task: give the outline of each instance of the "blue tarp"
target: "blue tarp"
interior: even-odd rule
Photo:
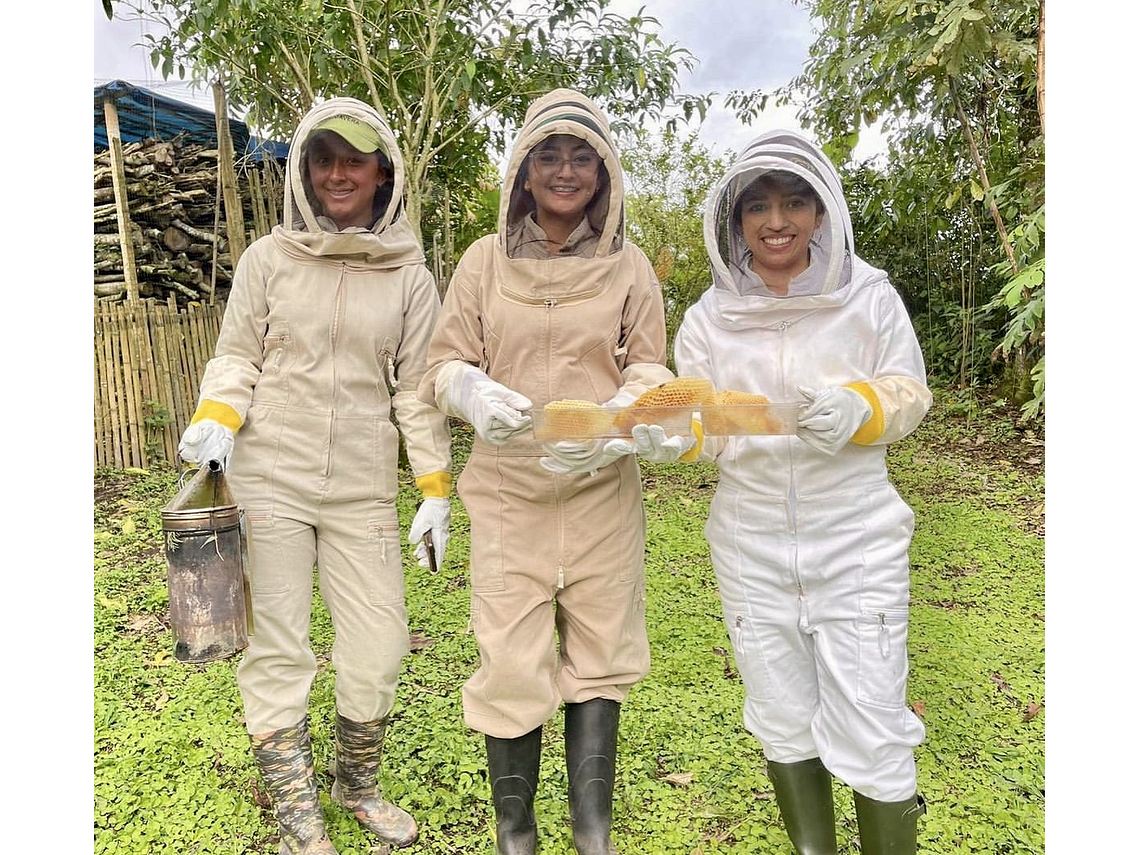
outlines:
[[[108,149],[107,132],[103,99],[110,98],[116,102],[121,137],[124,144],[149,139],[171,140],[180,135],[187,141],[212,149],[218,147],[214,112],[181,102],[119,80],[114,80],[94,88],[94,151],[100,151]],[[245,122],[230,118],[229,123],[235,152],[259,160],[266,156],[284,159],[289,151],[286,143],[263,140],[251,135]]]

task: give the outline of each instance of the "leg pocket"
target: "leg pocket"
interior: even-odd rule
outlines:
[[[733,647],[736,667],[741,676],[748,698],[767,701],[775,698],[775,687],[756,624],[743,614],[726,615],[726,621]]]
[[[908,665],[906,646],[908,613],[907,609],[882,609],[862,612],[858,622],[857,698],[861,702],[888,709],[898,709],[905,706]]]
[[[368,600],[372,605],[389,605],[404,602],[405,592],[399,526],[377,520],[370,520],[368,524],[368,547],[369,559],[366,585]]]
[[[251,506],[245,511],[247,547],[250,560],[249,572],[251,592],[256,596],[288,593],[291,586],[281,540],[283,533],[277,530],[271,506]],[[311,575],[308,580],[311,586]]]
[[[508,511],[503,502],[501,491],[496,488],[488,488],[488,484],[501,485],[502,477],[497,468],[497,461],[486,462],[483,455],[473,455],[461,473],[456,485],[457,493],[468,513],[470,542],[469,557],[469,573],[472,592],[497,592],[505,590],[504,561],[504,525]]]

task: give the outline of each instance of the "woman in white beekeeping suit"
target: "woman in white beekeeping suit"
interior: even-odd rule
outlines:
[[[532,855],[537,850],[534,811],[543,724],[565,703],[565,745],[574,846],[583,855],[613,854],[610,832],[620,702],[649,669],[644,576],[645,517],[634,444],[624,439],[568,441],[543,445],[532,435],[530,410],[563,399],[618,406],[628,404],[648,388],[669,381],[662,290],[642,250],[625,240],[622,171],[605,116],[581,93],[558,88],[530,105],[508,165],[501,200],[498,232],[472,243],[455,269],[429,353],[429,370],[420,387],[421,398],[472,424],[477,438],[456,487],[471,521],[471,623],[480,651],[480,666],[463,687],[464,720],[485,738],[500,855]],[[650,459],[676,459],[684,448],[678,436],[637,452]]]
[[[914,853],[917,816],[925,810],[917,791],[914,748],[922,742],[925,728],[906,703],[909,549],[915,517],[888,480],[885,448],[917,427],[933,401],[926,384],[923,357],[905,307],[887,275],[855,256],[851,224],[838,175],[820,148],[796,133],[777,130],[753,141],[714,189],[705,212],[705,240],[713,268],[713,284],[688,311],[675,339],[677,372],[708,378],[716,388],[762,395],[772,401],[803,401],[795,435],[707,436],[699,456],[719,465],[719,481],[706,529],[726,622],[746,692],[744,723],[762,744],[784,825],[798,854],[824,855],[837,852],[831,775],[853,788],[863,855]]]
[[[386,843],[407,847],[418,837],[412,816],[382,798],[376,782],[381,750],[403,657],[408,650],[402,558],[396,504],[399,435],[390,415],[395,414],[417,485],[424,498],[408,532],[421,564],[427,566],[426,531],[442,558],[449,526],[450,438],[444,416],[415,396],[440,302],[418,240],[403,213],[403,165],[395,138],[378,111],[354,98],[333,98],[317,105],[301,120],[289,150],[283,224],[255,242],[240,258],[213,358],[206,366],[198,406],[179,448],[187,462],[228,461],[227,478],[249,521],[254,634],[237,674],[254,755],[277,814],[283,854],[331,855],[337,851],[327,836],[317,794],[306,708],[318,663],[308,641],[314,564],[335,631],[335,766],[331,797]]]

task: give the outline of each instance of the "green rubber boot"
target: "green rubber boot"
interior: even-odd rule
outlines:
[[[542,726],[517,738],[498,738],[486,735],[486,746],[493,803],[496,817],[496,850],[499,855],[534,855],[537,847],[537,829],[533,807],[540,765]]]
[[[418,838],[418,828],[413,816],[381,797],[377,777],[387,723],[386,718],[364,723],[351,721],[337,713],[335,727],[336,755],[333,768],[334,780],[331,796],[334,801],[351,811],[360,823],[383,841],[402,848],[410,845]]]
[[[320,807],[307,720],[302,720],[298,725],[250,737],[253,753],[274,808],[280,832],[279,855],[339,855],[327,835]]]
[[[925,801],[918,795],[899,802],[884,802],[871,799],[855,792],[854,799],[859,830],[861,851],[865,855],[914,855],[917,850],[917,818],[926,812]]]
[[[618,855],[611,841],[612,805],[616,766],[616,758],[620,703],[609,699],[597,698],[581,703],[566,703],[565,708],[565,747],[569,784],[569,801],[574,844],[579,855]]]
[[[782,820],[797,855],[838,855],[831,776],[819,757],[792,763],[767,762],[768,776],[773,785]]]

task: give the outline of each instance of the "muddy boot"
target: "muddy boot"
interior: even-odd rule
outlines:
[[[818,757],[808,760],[789,763],[767,762],[768,776],[773,785],[782,820],[797,855],[838,855],[831,776]]]
[[[493,803],[496,817],[497,855],[535,855],[537,844],[537,831],[533,807],[539,770],[541,750],[541,726],[520,737],[507,739],[486,735],[486,746]]]
[[[279,855],[337,855],[337,851],[327,836],[320,807],[307,720],[302,720],[297,726],[251,736],[252,751],[273,805],[278,822],[280,837]]]
[[[337,713],[335,725],[336,754],[333,766],[334,781],[331,794],[334,801],[351,811],[360,823],[383,841],[398,847],[410,846],[417,838],[418,830],[414,817],[381,797],[377,778],[382,752],[383,740],[387,725],[387,718],[358,724]]]
[[[918,795],[899,802],[885,802],[873,800],[855,791],[854,796],[860,839],[860,851],[865,855],[914,855],[917,850],[917,818],[926,812],[925,801]]]
[[[612,804],[616,765],[617,738],[620,704],[613,700],[598,698],[583,703],[565,704],[565,743],[569,785],[569,799],[574,845],[579,855],[616,855],[617,851],[611,842]]]

